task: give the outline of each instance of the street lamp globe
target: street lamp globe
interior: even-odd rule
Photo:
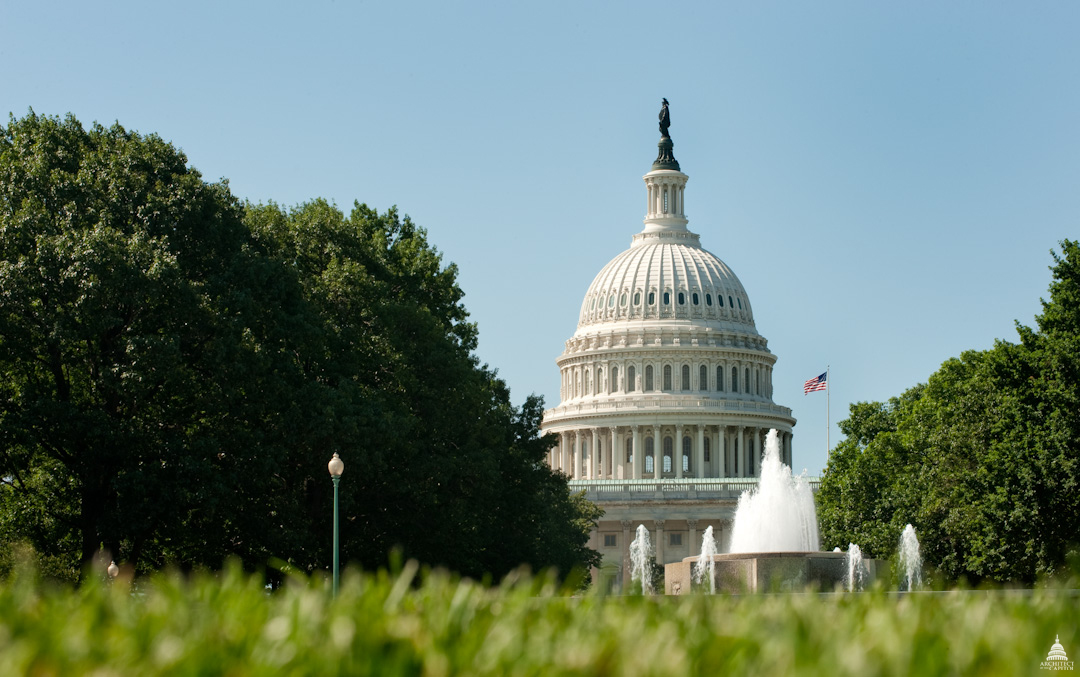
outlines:
[[[343,471],[344,465],[343,461],[339,457],[338,453],[334,452],[332,459],[328,463],[328,468],[329,472],[332,477],[340,477]]]

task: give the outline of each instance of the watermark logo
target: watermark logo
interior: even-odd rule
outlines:
[[[1060,643],[1059,636],[1055,636],[1055,641],[1050,650],[1045,661],[1040,664],[1040,669],[1055,671],[1074,671],[1074,661],[1069,661],[1063,646]]]

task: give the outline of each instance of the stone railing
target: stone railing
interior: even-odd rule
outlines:
[[[586,498],[595,502],[613,501],[660,500],[683,499],[738,499],[743,492],[755,488],[758,482],[757,478],[681,478],[683,479],[605,480],[571,480],[567,483],[572,491],[585,491]],[[821,484],[818,478],[809,478],[808,483],[812,491],[816,492]]]
[[[695,410],[763,413],[778,416],[791,417],[791,408],[768,402],[704,398],[689,396],[668,396],[664,397],[638,398],[609,401],[574,403],[567,403],[545,411],[545,419],[582,415],[643,412],[669,409],[678,410],[682,413],[691,413]]]

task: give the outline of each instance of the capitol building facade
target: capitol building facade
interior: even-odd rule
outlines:
[[[721,552],[727,551],[734,510],[741,492],[755,485],[768,429],[778,430],[783,461],[791,466],[793,416],[790,409],[773,403],[772,376],[776,358],[756,328],[750,297],[734,272],[718,257],[702,248],[699,235],[689,230],[684,201],[688,177],[680,170],[666,126],[667,105],[664,101],[658,157],[645,177],[646,201],[644,229],[632,237],[630,247],[604,266],[586,291],[576,330],[557,361],[561,377],[560,404],[544,413],[542,432],[556,434],[558,441],[549,454],[548,464],[568,474],[572,490],[580,491],[606,511],[592,537],[592,546],[603,554],[604,565],[594,573],[594,582],[611,589],[629,580],[629,546],[640,523],[649,529],[660,565],[698,554],[702,531],[712,525]]]

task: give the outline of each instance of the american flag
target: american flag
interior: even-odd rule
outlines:
[[[804,395],[814,391],[827,390],[827,372],[808,380],[804,384]]]

